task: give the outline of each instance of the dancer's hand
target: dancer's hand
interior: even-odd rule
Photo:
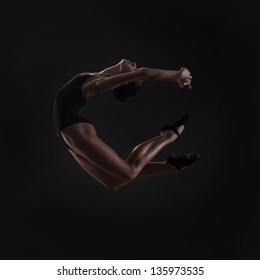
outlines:
[[[184,67],[180,69],[178,75],[178,79],[177,81],[180,87],[183,88],[188,87],[186,88],[190,89],[192,88],[191,83],[192,76],[190,75],[190,71],[185,67]]]

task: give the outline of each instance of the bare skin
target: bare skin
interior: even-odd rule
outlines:
[[[152,162],[152,159],[167,145],[177,139],[177,135],[172,130],[167,130],[141,144],[134,148],[127,159],[123,159],[110,147],[99,138],[93,125],[89,123],[76,123],[64,129],[61,133],[64,140],[71,149],[70,152],[80,166],[89,174],[106,187],[112,190],[116,190],[131,182],[144,179],[152,176],[176,171],[176,168],[166,162]],[[191,88],[191,76],[188,68],[182,68],[178,71],[172,70],[165,70],[145,68],[137,68],[136,63],[123,59],[117,64],[98,72],[90,72],[82,73],[82,75],[93,75],[93,78],[88,79],[82,86],[82,94],[85,98],[88,101],[95,97],[124,84],[131,82],[136,82],[141,83],[145,81],[166,81],[176,83],[181,87]],[[179,135],[183,132],[184,126],[178,128]]]

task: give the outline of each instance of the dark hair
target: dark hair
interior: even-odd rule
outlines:
[[[128,97],[134,96],[141,88],[141,84],[135,82],[131,82],[126,85],[122,85],[114,89],[114,95],[118,100],[122,102],[126,101]]]

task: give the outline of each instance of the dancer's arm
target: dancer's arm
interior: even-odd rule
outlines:
[[[134,82],[144,80],[148,77],[148,73],[147,69],[143,68],[140,68],[135,71],[116,75],[108,77],[98,77],[90,82],[85,84],[82,88],[82,91],[84,96],[95,95],[99,95],[106,91],[108,91],[120,86],[121,85],[126,84],[130,82]]]
[[[148,73],[148,78],[145,80],[150,81],[162,81],[177,82],[179,74],[179,71],[177,70],[166,70],[158,69],[144,68],[146,69]]]
[[[141,81],[163,81],[174,82],[178,83],[181,88],[186,87],[191,88],[191,76],[189,70],[186,68],[182,68],[178,71],[174,70],[166,70],[154,69],[142,67],[135,71],[126,73],[118,74],[111,76],[107,77],[103,76],[104,77],[99,77],[83,85],[82,89],[83,95],[87,98],[102,94],[102,93],[113,89],[127,83]]]
[[[190,71],[186,68],[184,67],[179,70],[164,70],[158,69],[144,68],[147,72],[147,76],[146,81],[164,81],[169,82],[178,83],[180,87],[186,87],[191,88],[191,82],[192,76],[190,75]]]

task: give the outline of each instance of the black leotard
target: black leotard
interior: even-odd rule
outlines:
[[[61,131],[67,127],[71,125],[76,123],[83,122],[92,123],[86,119],[79,116],[79,111],[82,106],[87,103],[81,92],[81,87],[84,82],[89,78],[94,76],[88,75],[82,75],[78,74],[75,76],[63,86],[59,89],[55,97],[53,113],[53,118],[56,131],[57,135],[64,141],[61,135]]]

